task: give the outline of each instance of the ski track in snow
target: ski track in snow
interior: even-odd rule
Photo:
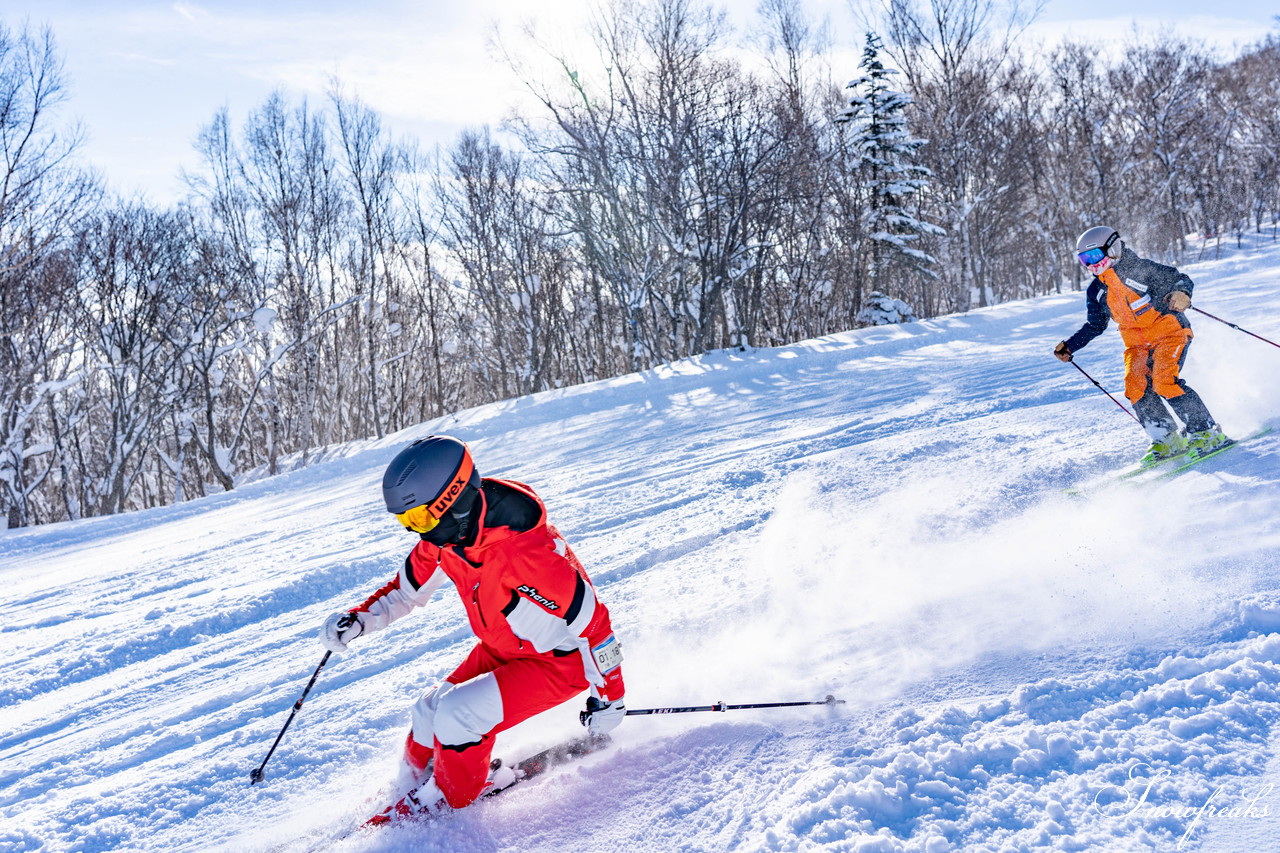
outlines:
[[[0,850],[781,851],[1280,850],[1280,530],[1280,437],[1273,433],[1160,484],[1103,487],[1082,501],[1063,492],[1128,464],[1144,447],[1138,427],[1049,349],[1084,321],[1083,294],[1067,293],[902,326],[870,328],[769,350],[713,353],[635,375],[479,407],[389,437],[322,450],[313,465],[180,506],[0,534]],[[256,787],[247,785],[322,654],[314,635],[326,614],[356,604],[393,575],[411,544],[380,508],[381,468],[408,439],[434,431],[470,441],[483,473],[533,484],[592,574],[626,646],[629,707],[817,699],[834,692],[846,707],[631,718],[611,748],[429,826],[338,838],[383,803],[415,696],[453,669],[472,639],[452,591],[330,661]],[[1280,352],[1194,313],[1196,337],[1185,373],[1232,435],[1280,423]],[[1197,281],[1197,305],[1269,337],[1280,337],[1280,321],[1260,311],[1280,274],[1280,246],[1261,243],[1185,268]],[[577,700],[500,736],[495,754],[512,759],[575,734]],[[1120,345],[1114,327],[1079,356],[1079,363],[1120,397]]]

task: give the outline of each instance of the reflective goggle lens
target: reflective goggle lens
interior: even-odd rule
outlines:
[[[1078,258],[1083,265],[1090,266],[1100,263],[1106,256],[1106,249],[1099,247],[1094,247],[1078,254]]]
[[[439,520],[429,513],[427,505],[419,505],[395,516],[407,529],[420,533],[427,533],[439,524]]]

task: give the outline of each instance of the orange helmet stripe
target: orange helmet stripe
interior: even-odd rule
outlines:
[[[459,468],[441,495],[428,505],[428,511],[436,519],[440,519],[456,501],[467,485],[474,471],[474,464],[469,451],[463,455]]]

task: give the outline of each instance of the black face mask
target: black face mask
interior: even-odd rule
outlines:
[[[439,547],[456,544],[472,544],[479,526],[474,517],[480,514],[482,503],[479,499],[479,490],[469,484],[462,494],[437,525],[428,532],[420,534],[420,538]]]

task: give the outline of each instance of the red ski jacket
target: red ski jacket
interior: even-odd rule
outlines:
[[[485,478],[482,482],[480,515],[483,521],[472,545],[439,547],[423,539],[410,553],[397,577],[352,611],[360,615],[364,634],[379,630],[423,603],[447,579],[452,581],[466,609],[470,624],[480,642],[501,658],[581,655],[587,680],[605,702],[616,702],[624,696],[620,646],[613,633],[608,609],[598,600],[587,572],[558,531],[547,521],[545,505],[529,486],[514,481]]]

